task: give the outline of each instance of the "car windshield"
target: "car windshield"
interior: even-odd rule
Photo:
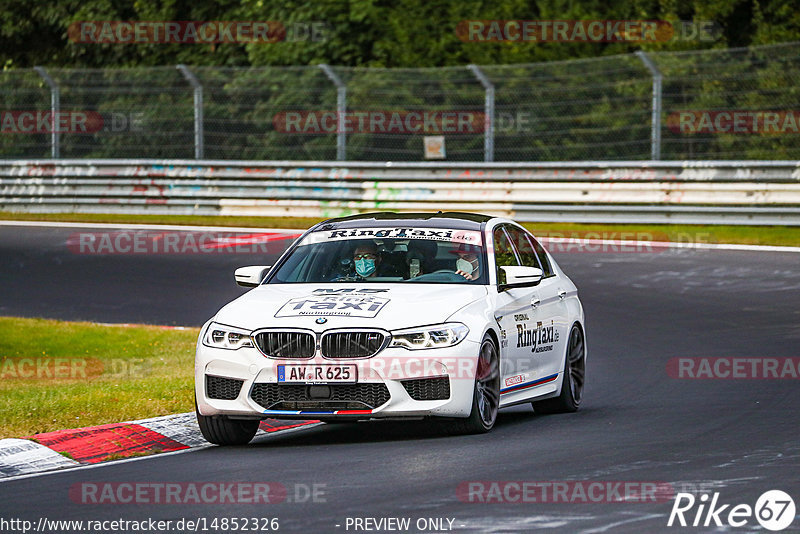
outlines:
[[[391,228],[362,228],[316,231],[305,236],[288,257],[268,278],[267,283],[386,282],[467,284],[486,284],[488,279],[482,237],[479,231],[432,228]]]

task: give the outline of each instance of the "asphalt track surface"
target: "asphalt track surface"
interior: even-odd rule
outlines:
[[[797,357],[800,340],[800,254],[669,249],[659,253],[560,253],[555,257],[577,285],[586,310],[589,356],[584,404],[576,414],[542,416],[523,406],[501,412],[496,428],[488,435],[454,437],[442,435],[434,425],[397,423],[324,425],[288,434],[263,437],[243,448],[212,447],[192,452],[0,482],[0,509],[2,518],[112,520],[248,517],[279,518],[281,532],[366,532],[347,527],[347,518],[410,518],[412,527],[419,518],[451,518],[454,532],[661,532],[764,531],[752,516],[743,528],[666,527],[674,499],[669,494],[655,502],[579,502],[475,503],[461,501],[456,488],[467,481],[641,481],[666,483],[672,492],[688,491],[698,495],[719,493],[718,504],[754,504],[763,492],[777,488],[791,495],[800,510],[800,381],[793,379],[678,380],[667,375],[667,361],[677,357]],[[198,325],[241,291],[232,281],[234,267],[263,261],[250,255],[83,255],[70,253],[64,244],[74,229],[0,227],[0,314],[118,322]],[[278,482],[287,487],[289,498],[280,504],[127,504],[105,505],[78,504],[69,498],[69,487],[83,482],[207,482]],[[305,500],[305,489],[317,483],[318,498]],[[690,526],[698,506],[685,513]],[[786,532],[800,529],[797,517]]]

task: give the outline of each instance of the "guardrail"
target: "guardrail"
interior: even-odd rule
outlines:
[[[181,214],[306,217],[331,217],[371,211],[471,211],[507,216],[522,221],[778,225],[800,225],[800,161],[597,162],[447,163],[294,161],[96,160],[0,160],[0,209],[10,211]]]

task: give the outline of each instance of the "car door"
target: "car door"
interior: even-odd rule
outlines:
[[[536,378],[541,380],[550,378],[562,371],[569,326],[567,308],[565,300],[566,292],[559,277],[555,274],[544,250],[534,237],[523,229],[515,226],[509,226],[507,232],[523,266],[539,267],[543,272],[543,278],[536,287],[539,300],[533,314],[536,318],[529,328],[535,328],[535,339],[531,350],[534,360],[532,367],[535,371]]]
[[[536,372],[534,348],[536,340],[535,331],[538,315],[538,307],[541,299],[537,285],[528,287],[508,288],[498,294],[496,317],[501,328],[501,392],[505,397],[501,401],[513,398],[513,394],[529,387],[529,382],[535,379]],[[505,224],[495,228],[492,235],[495,266],[498,285],[506,283],[503,266],[521,266],[520,258],[508,233],[509,225]]]

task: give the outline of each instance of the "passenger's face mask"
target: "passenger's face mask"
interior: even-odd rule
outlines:
[[[356,271],[359,275],[363,277],[367,277],[371,275],[376,269],[375,260],[362,258],[355,261],[355,267]]]
[[[456,266],[457,270],[459,270],[471,275],[477,268],[477,258],[473,263],[463,258],[459,258],[456,262]]]

